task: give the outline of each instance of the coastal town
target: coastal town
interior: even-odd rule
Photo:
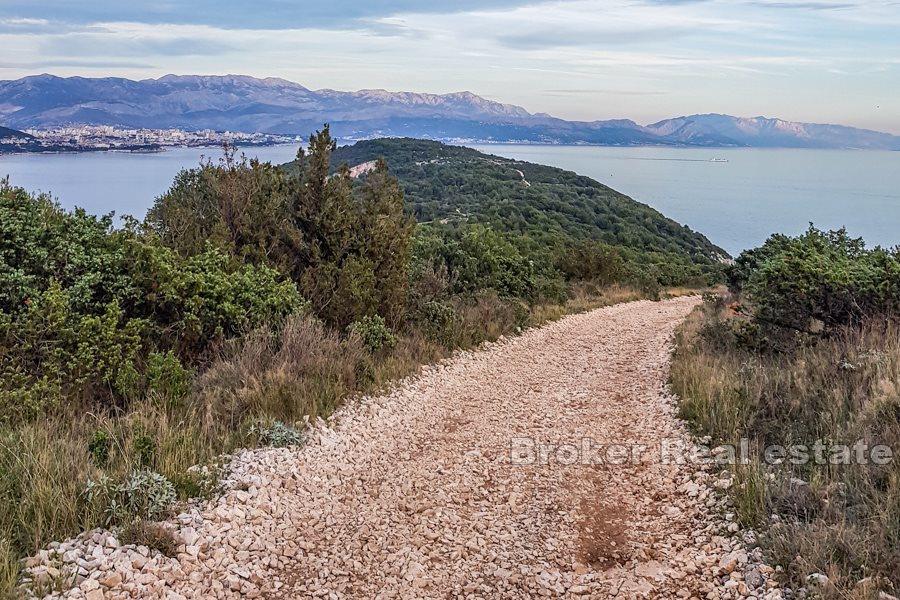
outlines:
[[[250,133],[210,130],[190,131],[179,129],[142,129],[123,128],[104,125],[72,125],[46,129],[30,129],[5,136],[0,141],[0,152],[43,152],[100,151],[156,152],[172,147],[203,147],[216,146],[225,143],[234,143],[246,146],[262,146],[292,143],[302,141],[298,136],[261,133]]]

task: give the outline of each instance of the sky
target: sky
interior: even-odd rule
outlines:
[[[237,74],[281,77],[314,89],[358,90],[371,88],[432,93],[470,91],[487,98],[572,120],[630,118],[644,124],[679,115],[711,112],[852,125],[900,134],[900,0],[405,0],[255,0],[249,3],[214,0],[131,0],[0,0],[0,80],[38,74],[149,78],[169,74]]]

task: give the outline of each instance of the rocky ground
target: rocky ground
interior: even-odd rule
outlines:
[[[456,357],[398,385],[391,393],[353,403],[310,430],[306,445],[296,449],[265,449],[239,453],[232,462],[226,492],[213,502],[191,508],[165,524],[176,534],[177,554],[169,558],[142,547],[120,545],[112,532],[94,531],[49,549],[27,562],[32,578],[45,584],[72,581],[55,598],[326,598],[331,599],[432,598],[782,598],[782,593],[752,547],[752,535],[730,522],[726,502],[716,489],[730,485],[713,470],[689,464],[664,464],[660,444],[692,444],[665,387],[673,329],[699,301],[691,297],[658,302],[633,302],[578,315]]]

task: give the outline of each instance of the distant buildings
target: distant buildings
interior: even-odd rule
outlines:
[[[219,132],[213,130],[189,131],[178,129],[128,129],[105,125],[72,125],[47,129],[30,129],[25,131],[36,138],[37,144],[31,143],[29,151],[40,151],[42,147],[47,151],[117,150],[140,151],[150,151],[170,147],[198,147],[234,143],[244,145],[270,145],[302,142],[301,138],[295,136],[259,133]]]

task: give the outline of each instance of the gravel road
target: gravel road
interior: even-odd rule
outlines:
[[[327,422],[315,423],[303,448],[245,451],[234,458],[228,491],[217,501],[181,514],[171,522],[181,545],[176,559],[151,555],[145,548],[119,547],[111,533],[93,532],[78,542],[84,553],[103,557],[67,596],[89,599],[143,597],[182,598],[577,598],[781,598],[764,565],[759,566],[721,513],[715,477],[696,466],[662,464],[659,449],[664,440],[689,441],[665,387],[673,330],[699,301],[689,297],[657,302],[630,302],[575,316],[453,358],[399,384],[392,392],[348,405]]]

